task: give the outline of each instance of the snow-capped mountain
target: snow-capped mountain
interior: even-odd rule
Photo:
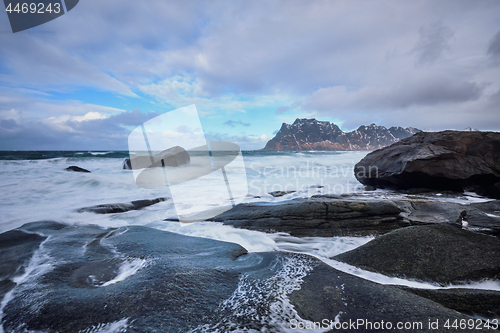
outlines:
[[[336,125],[332,123],[323,121],[319,121],[314,119],[296,119],[292,125],[284,123],[274,138],[269,141],[263,150],[316,150],[339,151],[362,150],[375,150],[387,146],[421,131],[421,130],[410,127],[392,127],[388,129],[383,126],[378,126],[374,124],[367,126],[361,126],[356,130],[349,132],[344,132]]]

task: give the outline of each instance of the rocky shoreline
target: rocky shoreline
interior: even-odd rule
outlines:
[[[492,162],[499,151],[497,134],[446,133],[435,134],[421,133],[370,154],[356,165],[357,170],[376,162],[380,178],[356,176],[368,186],[397,188],[342,195],[323,195],[287,200],[291,192],[274,192],[269,195],[277,201],[243,203],[205,222],[209,225],[222,225],[268,233],[287,233],[298,242],[313,237],[374,236],[368,242],[349,251],[326,257],[280,251],[268,252],[249,252],[238,244],[205,238],[188,236],[142,226],[108,228],[92,225],[72,225],[56,221],[33,222],[0,234],[0,312],[1,332],[63,332],[68,333],[129,332],[225,332],[240,331],[283,332],[303,328],[319,328],[331,332],[338,331],[335,322],[342,330],[364,332],[398,330],[397,323],[412,323],[411,331],[451,332],[453,322],[466,322],[459,332],[473,332],[498,327],[500,317],[500,201],[494,192],[500,167]],[[125,203],[105,204],[76,209],[76,213],[117,214],[144,209],[170,199],[162,197]],[[450,171],[453,165],[450,159],[466,169],[456,185],[449,179],[460,176]],[[481,190],[491,198],[462,193],[471,188]],[[369,273],[391,283],[384,284],[370,281]],[[436,179],[436,168],[443,168],[437,183],[431,182]],[[416,171],[421,182],[412,183]],[[431,188],[435,189],[418,189],[416,185]],[[402,154],[406,148],[414,153]]]
[[[1,266],[3,294],[10,299],[1,310],[3,326],[6,332],[15,332],[18,327],[29,330],[47,330],[53,332],[81,332],[90,328],[122,327],[122,332],[209,332],[217,330],[227,332],[238,328],[279,332],[284,325],[309,325],[327,320],[347,322],[362,318],[369,321],[396,323],[402,321],[421,322],[425,331],[429,322],[446,319],[469,320],[471,314],[500,318],[498,306],[499,291],[459,289],[427,290],[378,284],[340,271],[308,255],[279,252],[249,253],[239,245],[201,238],[184,236],[145,227],[133,227],[104,229],[96,226],[73,226],[46,221],[26,224],[20,228],[0,235],[11,240],[1,246],[2,256],[8,260],[18,258],[19,251],[26,254],[25,260]],[[480,248],[497,251],[500,241],[495,237],[479,234],[473,235],[482,239],[474,241],[479,252],[472,257],[463,258],[478,267],[473,278],[491,277],[498,267],[489,261],[490,269],[484,276]],[[414,226],[393,231],[366,244],[365,248],[380,243],[389,248],[390,255],[381,248],[382,257],[394,257],[400,249],[390,248],[392,242],[384,242],[384,237],[397,237],[399,232],[428,226]],[[455,257],[461,257],[470,244],[461,242],[461,247],[453,248]],[[32,271],[30,278],[18,279],[12,278],[23,273],[23,268]],[[431,227],[456,228],[459,233],[473,233],[447,224],[438,224]],[[350,253],[345,253],[333,259],[348,261]],[[355,331],[367,332],[372,330],[360,325]],[[444,268],[452,270],[456,258],[451,258],[450,266]],[[376,252],[371,250],[375,262],[380,260]],[[364,252],[363,246],[350,252]],[[441,326],[436,332],[449,331]],[[456,236],[444,232],[444,236],[452,238]],[[377,271],[385,271],[379,267],[371,267]],[[126,270],[128,276],[120,278]]]

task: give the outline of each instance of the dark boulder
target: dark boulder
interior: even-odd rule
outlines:
[[[139,169],[153,167],[162,167],[162,161],[165,166],[170,166],[175,167],[191,163],[190,162],[190,156],[188,152],[183,148],[179,146],[175,146],[165,150],[153,156],[138,156],[131,158],[126,158],[123,163],[123,169]]]
[[[154,199],[149,199],[133,201],[129,203],[104,204],[94,206],[79,208],[76,212],[92,212],[98,214],[105,214],[120,213],[129,211],[134,210],[138,210],[155,204],[161,202],[168,200],[168,198],[158,198]]]
[[[235,226],[239,228],[269,232],[287,232],[294,236],[320,236],[324,237],[335,236],[356,236],[386,233],[402,226],[401,221],[400,210],[393,202],[385,200],[348,200],[331,198],[323,196],[318,196],[311,199],[298,199],[282,203],[267,204],[255,203],[239,204],[234,208],[208,220]]]
[[[327,328],[321,324],[338,321],[340,326],[327,332],[335,332],[346,331],[353,332],[432,332],[450,332],[444,326],[445,320],[468,320],[470,317],[444,307],[430,300],[407,292],[397,287],[378,284],[349,274],[344,273],[320,262],[308,276],[304,277],[300,289],[294,291],[289,297],[300,317],[317,324],[316,328]],[[434,323],[439,320],[439,326],[435,329],[429,330],[429,321]],[[397,327],[398,322],[409,323],[410,327]],[[294,321],[292,329],[300,325],[298,321]],[[303,328],[308,328],[308,322],[301,322]],[[474,331],[465,329],[460,332],[472,332]]]
[[[90,173],[90,171],[79,167],[77,166],[68,166],[70,167],[65,168],[65,170],[70,171],[79,172]]]
[[[463,288],[441,289],[419,289],[407,287],[400,287],[401,289],[432,300],[448,308],[473,316],[477,316],[478,315],[484,318],[495,319],[495,318],[500,319],[500,291],[494,290],[469,289]]]
[[[459,227],[448,224],[436,224],[423,226],[414,226],[403,228],[381,236],[360,247],[334,257],[334,259],[368,270],[381,273],[385,275],[408,279],[412,279],[445,285],[452,283],[457,284],[486,279],[500,279],[500,239],[495,237],[464,230]]]
[[[426,188],[459,191],[469,190],[483,195],[500,198],[500,132],[473,132],[443,131],[441,132],[421,132],[382,149],[372,152],[355,165],[355,176],[362,184],[382,188],[403,189],[418,188]]]

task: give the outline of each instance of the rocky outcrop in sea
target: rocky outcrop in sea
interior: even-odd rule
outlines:
[[[417,129],[409,127],[405,128],[399,127],[392,127],[388,129],[383,126],[378,126],[374,124],[367,126],[361,126],[356,130],[349,132],[344,132],[336,125],[332,123],[323,121],[318,121],[314,119],[296,119],[292,125],[283,123],[281,129],[277,132],[276,136],[269,141],[263,150],[287,150],[291,151],[312,150],[335,151],[372,150],[382,148],[421,131]]]

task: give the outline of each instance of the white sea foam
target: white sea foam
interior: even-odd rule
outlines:
[[[138,272],[142,268],[146,265],[146,260],[137,258],[135,259],[129,259],[124,261],[120,266],[117,276],[111,280],[104,283],[100,286],[105,287],[116,283],[122,281]]]
[[[496,218],[500,218],[500,216],[498,215],[491,214],[487,213],[484,214],[490,217]]]
[[[235,243],[240,245],[250,252],[256,252],[275,251],[279,249],[274,239],[272,234],[267,234],[262,232],[236,228],[216,222],[208,222],[186,223],[176,222],[158,221],[147,226],[150,226],[162,230],[176,233],[188,236],[200,237]]]
[[[293,320],[311,325],[310,321],[302,319],[288,299],[288,295],[295,290],[299,290],[304,277],[313,269],[310,259],[303,257],[288,257],[283,260],[281,269],[271,277],[263,280],[244,275],[240,278],[238,286],[231,296],[220,304],[218,308],[214,311],[215,315],[213,322],[201,325],[188,333],[221,333],[225,332],[246,333],[256,333],[260,332],[279,333],[296,332],[297,330],[291,328],[290,323]],[[329,329],[304,329],[299,332],[324,332]]]
[[[91,155],[97,156],[101,155],[105,155],[109,153],[111,153],[111,151],[107,151],[109,152],[90,152]]]
[[[111,323],[105,323],[99,324],[83,330],[79,331],[79,333],[118,333],[125,332],[129,325],[129,318],[125,318]]]
[[[34,289],[37,282],[37,279],[54,268],[55,264],[49,255],[49,251],[44,247],[44,243],[50,240],[50,236],[41,243],[39,248],[34,253],[23,274],[15,277],[11,280],[17,285],[11,290],[5,294],[0,304],[0,333],[4,333],[3,322],[4,310],[7,305],[17,294],[26,289],[32,288]]]

